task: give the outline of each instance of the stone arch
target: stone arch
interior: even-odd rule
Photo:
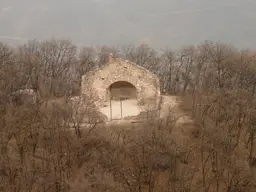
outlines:
[[[151,104],[154,99],[156,106],[159,101],[160,93],[160,85],[158,77],[152,73],[147,70],[128,61],[124,61],[120,59],[121,60],[116,60],[109,63],[88,73],[82,77],[81,90],[82,95],[86,95],[86,98],[89,98],[94,101],[94,102],[97,107],[101,107],[105,105],[105,102],[109,102],[109,97],[108,88],[114,83],[120,81],[124,81],[129,83],[133,85],[136,89],[136,99],[139,105],[145,105],[149,102]]]
[[[116,100],[118,100],[123,99],[121,100],[132,99],[137,99],[137,95],[138,95],[136,86],[131,83],[127,81],[117,81],[113,83],[107,88],[106,93],[107,94],[106,97],[109,101],[109,99]]]
[[[105,102],[108,101],[109,101],[109,87],[117,82],[128,82],[126,83],[130,84],[136,88],[136,98],[138,102],[143,98],[143,85],[142,83],[138,83],[138,81],[137,79],[132,77],[133,76],[124,76],[122,77],[114,76],[110,78],[109,77],[108,81],[104,81],[102,88],[103,86],[103,88],[106,92],[104,100]]]

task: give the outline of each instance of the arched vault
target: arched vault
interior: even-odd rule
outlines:
[[[128,61],[125,61],[121,59],[112,59],[109,63],[100,68],[94,70],[86,74],[82,78],[81,91],[82,95],[86,95],[86,97],[94,100],[97,106],[102,106],[106,101],[110,99],[110,89],[114,87],[114,91],[118,92],[117,86],[123,87],[122,91],[127,92],[127,96],[131,96],[135,94],[138,101],[138,103],[144,103],[148,101],[157,101],[160,96],[160,88],[159,79],[157,76],[146,69]]]

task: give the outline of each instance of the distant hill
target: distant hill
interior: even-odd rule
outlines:
[[[252,0],[178,0],[129,0],[75,0],[71,1],[67,0],[46,0],[42,1],[26,0],[1,0],[0,5],[0,36],[8,36],[26,38],[31,39],[36,38],[40,39],[52,37],[65,38],[70,37],[77,45],[92,44],[124,44],[137,43],[144,40],[156,47],[165,46],[179,47],[185,44],[198,43],[204,40],[222,41],[235,44],[235,46],[256,48],[256,41],[254,37],[256,30],[256,15],[255,11],[256,6],[256,2]],[[21,42],[17,38],[13,41]],[[0,37],[1,40],[5,39]]]

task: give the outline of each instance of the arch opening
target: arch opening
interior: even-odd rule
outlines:
[[[139,106],[138,105],[137,93],[138,91],[136,87],[132,84],[126,81],[117,81],[113,83],[106,89],[106,101],[104,102],[104,106],[100,109],[102,113],[106,115],[110,120],[118,119],[122,119],[128,117],[137,116],[140,112],[141,111]]]
[[[137,99],[137,91],[136,87],[132,84],[126,81],[117,81],[110,85],[107,91],[107,98],[113,100],[124,100],[133,99]]]

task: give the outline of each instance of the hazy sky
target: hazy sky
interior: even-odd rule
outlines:
[[[135,44],[143,42],[146,42],[156,47],[163,47],[167,46],[179,48],[180,46],[193,43],[199,43],[205,40],[220,41],[233,44],[239,47],[245,47],[256,48],[256,0],[71,0],[0,0],[0,41],[12,39],[12,42],[22,42],[22,40],[37,38],[42,39],[54,37],[59,38],[70,38],[75,44],[80,45],[104,44],[111,45]]]

